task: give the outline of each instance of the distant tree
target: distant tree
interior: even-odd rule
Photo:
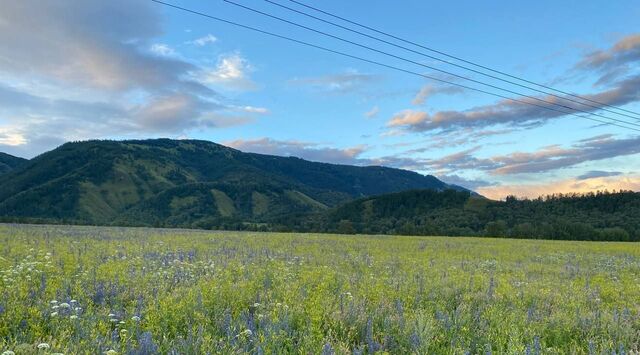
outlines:
[[[507,226],[504,220],[498,220],[496,221],[488,222],[485,227],[485,234],[486,236],[495,237],[505,237],[507,234]]]
[[[344,219],[339,222],[338,227],[338,233],[343,234],[355,234],[355,230],[351,221]]]

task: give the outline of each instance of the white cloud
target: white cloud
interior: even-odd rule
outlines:
[[[156,134],[176,136],[190,130],[225,127],[252,122],[254,115],[265,114],[268,110],[246,105],[245,109],[234,109],[210,84],[214,82],[223,86],[256,86],[247,77],[250,67],[245,59],[235,55],[222,58],[211,82],[205,82],[198,77],[207,69],[178,55],[172,47],[157,40],[162,34],[162,20],[158,7],[143,1],[115,0],[52,1],[22,0],[3,4],[0,14],[0,131],[0,149],[24,156],[31,156],[56,146],[65,141],[98,138],[138,138]],[[212,37],[204,36],[201,43],[211,43]]]
[[[192,44],[201,47],[208,45],[206,44],[211,44],[217,42],[217,38],[211,34],[207,34],[207,35],[188,42],[190,44]]]
[[[218,60],[218,62],[215,68],[204,71],[203,82],[210,84],[216,84],[225,89],[238,90],[253,90],[257,88],[257,85],[248,77],[253,68],[246,59],[237,53],[236,53],[222,55]]]
[[[22,133],[16,131],[10,127],[0,127],[0,145],[13,146],[17,146],[25,144],[27,142],[26,139]]]
[[[176,55],[176,53],[174,49],[169,46],[165,44],[153,44],[150,49],[150,50],[156,54],[163,56],[172,56]]]

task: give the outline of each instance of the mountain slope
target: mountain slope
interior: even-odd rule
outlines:
[[[129,141],[92,141],[69,143],[24,163],[18,171],[0,177],[0,216],[41,218],[89,223],[161,224],[183,226],[204,223],[211,226],[219,225],[221,221],[236,221],[261,222],[280,216],[297,213],[319,211],[359,197],[413,189],[430,189],[443,190],[451,187],[434,177],[403,170],[380,167],[360,167],[310,162],[301,159],[246,153],[207,141],[157,139]]]
[[[7,173],[12,171],[27,161],[27,159],[17,157],[4,153],[0,152],[0,175]]]

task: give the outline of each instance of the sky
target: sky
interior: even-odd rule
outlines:
[[[461,185],[498,200],[508,195],[533,198],[543,194],[619,189],[640,191],[640,132],[592,120],[615,119],[632,123],[625,126],[640,130],[640,116],[624,111],[611,112],[573,103],[479,75],[421,55],[441,56],[404,43],[412,52],[375,41],[260,0],[233,1],[394,55],[385,55],[249,11],[224,1],[165,0],[173,4],[421,74],[416,76],[250,31],[145,0],[85,0],[51,1],[26,0],[2,3],[0,14],[0,151],[29,159],[68,141],[95,139],[135,139],[160,137],[209,140],[245,151],[288,156],[338,164],[383,165],[434,175],[446,182]],[[500,71],[640,114],[640,6],[636,0],[602,1],[449,1],[445,2],[300,0],[308,4],[420,44]],[[428,76],[538,104],[533,106],[421,77]],[[569,111],[543,101],[566,104],[584,111],[579,117],[544,108]],[[282,5],[313,13],[289,0],[271,0]],[[515,92],[511,93],[464,80],[455,74]]]

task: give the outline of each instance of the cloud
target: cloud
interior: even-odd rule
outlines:
[[[640,176],[634,174],[633,176],[615,177],[602,177],[585,180],[571,179],[534,184],[501,185],[481,187],[476,190],[478,193],[492,199],[503,199],[507,196],[512,195],[522,197],[535,198],[555,193],[581,193],[594,192],[606,190],[610,191],[615,190],[640,191]]]
[[[230,106],[232,109],[243,112],[252,113],[263,115],[265,115],[270,114],[270,110],[266,108],[261,107],[247,106]]]
[[[162,56],[172,56],[176,55],[176,54],[175,50],[168,45],[166,44],[153,44],[150,49],[152,52]]]
[[[622,139],[615,139],[608,135],[602,135],[579,141],[569,147],[563,147],[559,145],[546,146],[534,152],[516,152],[504,155],[498,155],[487,158],[478,158],[473,155],[480,147],[472,148],[437,159],[429,160],[428,163],[431,168],[444,171],[481,170],[486,171],[493,175],[508,175],[528,173],[540,173],[574,166],[586,162],[602,160],[622,156],[640,154],[640,136]]]
[[[373,118],[377,116],[379,114],[380,110],[378,106],[375,106],[368,111],[364,113],[364,116],[368,118]]]
[[[67,140],[119,137],[144,137],[150,134],[181,135],[186,130],[224,127],[251,122],[254,116],[269,111],[246,105],[240,110],[226,103],[226,99],[201,78],[209,70],[178,56],[171,47],[157,41],[162,34],[162,20],[158,8],[149,2],[121,0],[49,1],[24,0],[5,4],[0,14],[0,115],[1,149],[10,149],[25,156],[32,156]],[[223,90],[253,83],[245,76],[249,66],[247,60],[230,53],[213,74],[217,75],[216,88]]]
[[[621,39],[608,49],[604,50],[597,50],[589,53],[577,64],[575,69],[582,70],[595,70],[603,74],[596,84],[610,83],[613,80],[626,74],[630,69],[629,64],[640,62],[640,34],[631,34]]]
[[[437,86],[429,84],[422,87],[416,95],[412,101],[412,105],[423,105],[427,99],[439,94],[453,94],[463,92],[463,89],[458,87],[452,86]]]
[[[253,140],[237,140],[226,142],[223,144],[247,152],[283,156],[291,156],[313,161],[327,162],[331,163],[340,164],[358,165],[367,164],[367,160],[360,159],[361,154],[367,150],[366,146],[360,145],[344,149],[324,147],[319,144],[294,140],[276,140],[268,138],[262,138]]]
[[[623,173],[622,172],[614,171],[611,172],[607,171],[601,171],[595,170],[597,171],[589,171],[577,177],[576,180],[585,180],[597,178],[608,177],[623,175]]]
[[[218,62],[215,68],[204,71],[202,81],[209,84],[222,84],[224,88],[236,90],[255,90],[257,86],[248,76],[251,71],[253,71],[253,68],[246,59],[237,53],[235,53],[222,55],[218,60]]]
[[[485,180],[479,179],[470,179],[454,174],[450,175],[441,175],[437,177],[446,183],[461,186],[471,190],[475,190],[481,187],[485,187],[492,186],[496,184]]]
[[[387,127],[394,129],[400,129],[406,132],[421,132],[444,131],[463,128],[482,128],[500,125],[510,127],[533,127],[541,125],[551,120],[566,116],[567,109],[552,106],[543,103],[533,102],[541,107],[529,105],[524,103],[502,100],[495,104],[477,107],[466,111],[442,111],[432,114],[419,110],[404,110],[394,115],[387,123]],[[592,100],[614,106],[620,106],[640,100],[640,75],[635,75],[618,82],[616,86],[599,93],[582,96]],[[568,103],[555,97],[541,97],[546,101],[566,105]],[[583,111],[595,111],[595,109],[586,106],[579,108]],[[552,107],[558,111],[547,110],[543,107]],[[578,120],[574,116],[570,119]]]
[[[361,90],[374,82],[379,80],[379,77],[375,75],[361,73],[355,70],[348,70],[347,72],[316,77],[300,78],[293,79],[289,81],[290,84],[298,86],[306,86],[318,91],[325,92],[343,94],[356,92]]]
[[[196,39],[192,41],[187,42],[188,44],[192,44],[196,46],[201,47],[208,45],[206,44],[211,44],[216,42],[217,38],[211,34],[208,34],[204,36]]]

